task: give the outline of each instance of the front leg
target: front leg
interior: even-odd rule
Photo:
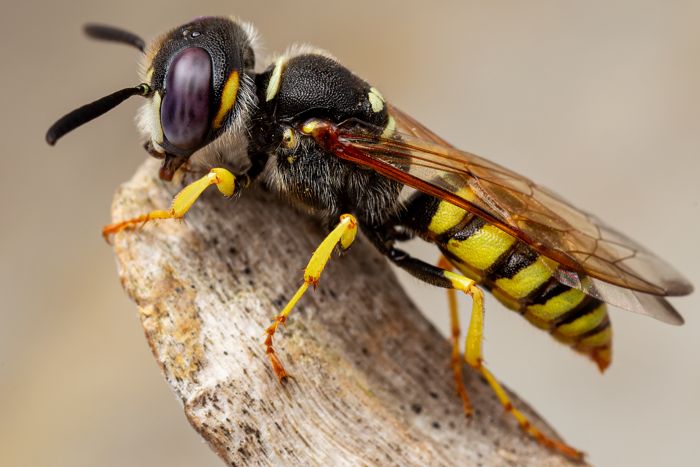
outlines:
[[[235,177],[229,170],[222,168],[212,168],[208,174],[183,188],[174,198],[172,202],[171,207],[168,211],[160,210],[156,210],[130,219],[107,225],[103,228],[102,233],[105,240],[109,242],[110,236],[123,230],[144,224],[149,221],[156,219],[178,219],[183,217],[188,211],[194,203],[209,186],[216,185],[217,188],[224,196],[229,197],[233,195],[235,190]]]

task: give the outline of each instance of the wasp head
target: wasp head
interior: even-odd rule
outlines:
[[[169,180],[180,166],[198,152],[212,152],[222,158],[221,151],[232,146],[245,146],[243,134],[251,107],[255,105],[254,74],[255,55],[253,49],[255,34],[251,27],[227,18],[215,17],[201,17],[174,29],[160,37],[147,46],[141,38],[131,33],[108,26],[90,25],[86,27],[87,34],[94,38],[126,43],[144,51],[141,85],[119,91],[73,111],[55,123],[47,134],[47,141],[51,144],[68,132],[108,111],[132,95],[142,95],[148,99],[139,113],[139,127],[147,140],[145,146],[149,153],[164,160],[160,173],[161,178]]]

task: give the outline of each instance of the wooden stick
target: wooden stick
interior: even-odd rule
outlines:
[[[466,419],[453,384],[448,341],[430,325],[403,292],[386,261],[360,236],[347,254],[332,259],[317,290],[304,297],[290,321],[277,334],[276,347],[292,378],[281,386],[271,369],[263,349],[264,330],[302,281],[302,269],[324,234],[315,220],[292,209],[284,201],[259,189],[249,189],[236,201],[224,199],[214,190],[204,195],[183,221],[155,221],[140,229],[118,233],[114,239],[121,281],[129,296],[137,303],[147,340],[166,379],[181,402],[189,422],[223,460],[232,465],[302,464],[307,465],[569,465],[570,461],[537,445],[506,415],[486,383],[465,367],[466,386],[476,409],[472,419]],[[118,191],[112,208],[115,221],[167,206],[182,184],[158,181],[157,161],[149,161]],[[550,434],[552,430],[515,395],[515,403]],[[439,306],[427,313],[448,313]]]

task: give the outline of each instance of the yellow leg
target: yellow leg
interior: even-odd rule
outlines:
[[[336,245],[340,245],[343,250],[348,249],[354,240],[357,232],[357,220],[351,214],[345,214],[340,217],[340,222],[324,240],[314,252],[305,270],[304,277],[304,282],[282,311],[276,316],[273,322],[266,330],[266,338],[264,343],[266,347],[266,352],[275,373],[280,381],[285,380],[288,376],[273,347],[273,336],[278,327],[286,322],[287,318],[296,304],[310,286],[317,287],[322,272],[326,265]]]
[[[583,458],[584,453],[564,443],[547,436],[531,424],[523,414],[513,406],[506,392],[490,371],[483,365],[482,346],[484,319],[483,292],[479,289],[474,281],[458,274],[446,270],[444,276],[451,281],[454,288],[470,295],[473,301],[472,312],[465,347],[465,359],[470,366],[480,372],[489,384],[506,411],[514,417],[522,429],[544,446],[556,450],[569,457],[579,460]]]
[[[458,312],[457,294],[455,289],[446,289],[448,297],[448,305],[450,314],[451,330],[451,342],[452,346],[451,359],[451,365],[453,372],[456,391],[462,402],[465,415],[468,417],[473,414],[473,408],[462,377],[462,368],[463,362],[461,357],[460,344],[460,336],[461,330]],[[449,271],[454,268],[443,255],[438,263],[438,267]]]
[[[229,197],[233,195],[235,186],[235,176],[227,170],[222,168],[213,168],[209,173],[198,180],[184,187],[174,198],[169,211],[158,210],[130,219],[105,226],[102,231],[103,236],[108,242],[111,235],[115,234],[125,229],[134,227],[155,219],[177,219],[182,218],[208,186],[215,185],[223,195]]]

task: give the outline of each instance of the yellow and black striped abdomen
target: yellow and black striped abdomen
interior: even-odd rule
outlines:
[[[534,325],[551,333],[555,338],[592,358],[603,371],[611,362],[611,327],[605,303],[558,282],[553,275],[558,266],[556,262],[539,254],[522,241],[460,208],[446,202],[433,199],[422,202],[423,237],[437,244],[443,253],[456,268],[491,291],[493,295],[507,307],[520,313]]]

